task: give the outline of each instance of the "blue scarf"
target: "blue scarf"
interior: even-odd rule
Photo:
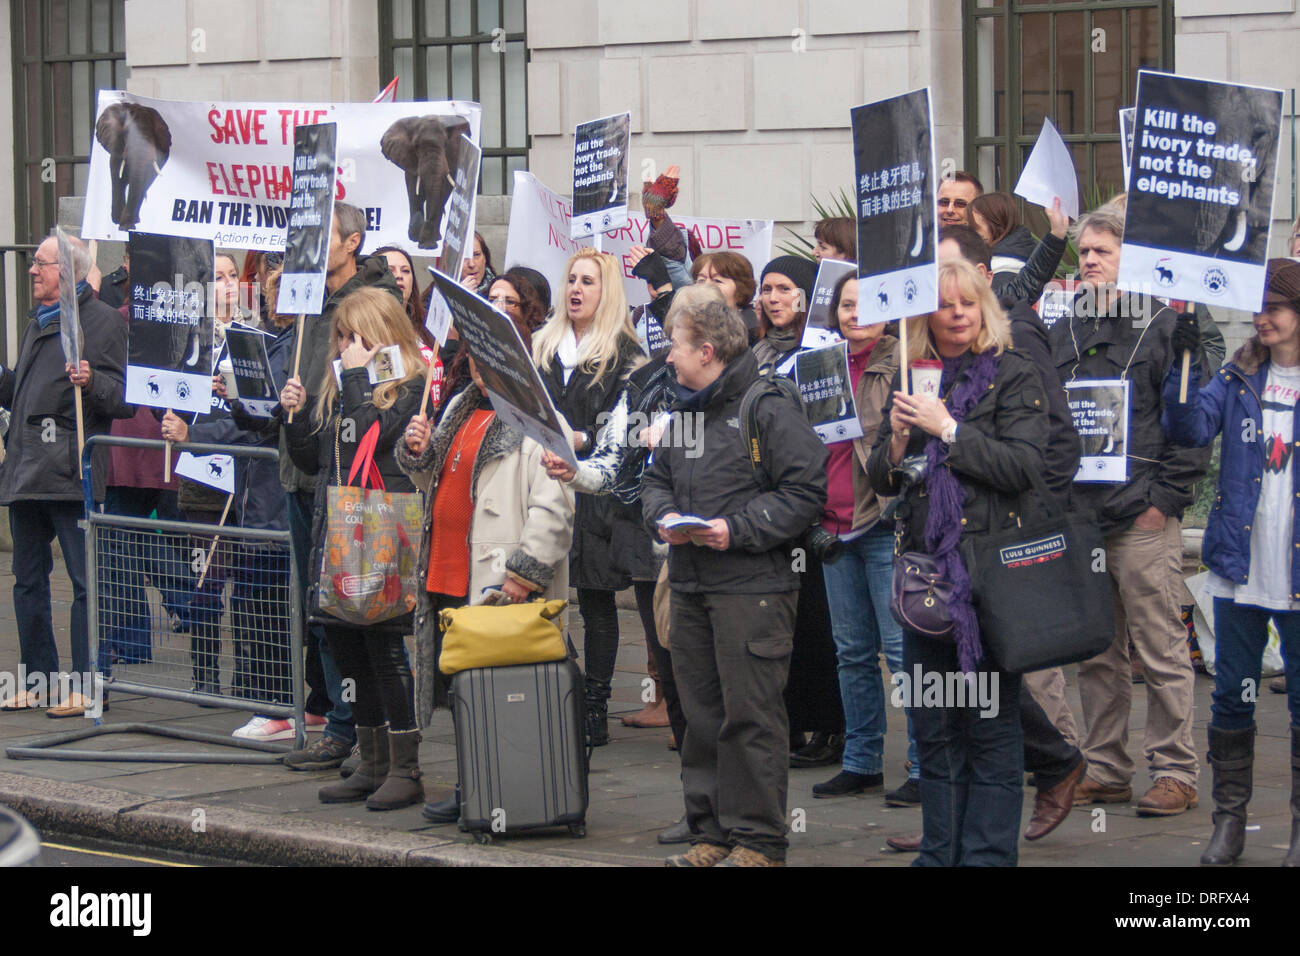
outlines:
[[[57,301],[51,304],[39,306],[36,313],[36,319],[40,328],[45,331],[53,321],[59,317],[60,311],[59,303]],[[79,301],[88,287],[87,281],[83,280],[77,283],[75,290]]]

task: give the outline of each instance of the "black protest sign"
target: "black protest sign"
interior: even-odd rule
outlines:
[[[819,264],[807,313],[802,342],[803,348],[815,348],[841,338],[838,317],[831,314],[830,308],[836,286],[846,275],[856,274],[857,264],[831,259],[823,259]]]
[[[856,204],[858,236],[859,324],[868,325],[932,312],[937,308],[936,203],[929,89],[925,89],[854,108],[851,113],[855,160]]]
[[[863,432],[857,415],[848,365],[848,343],[842,341],[821,348],[798,351],[795,362],[795,379],[809,420],[821,440],[826,444],[862,437]]]
[[[446,274],[460,277],[463,263],[472,244],[475,208],[481,153],[481,149],[462,134],[460,147],[456,155],[456,164],[451,173],[453,187],[449,203],[443,240],[442,267]]]
[[[129,348],[125,396],[127,403],[192,412],[207,412],[211,407],[213,320],[206,310],[207,290],[214,274],[213,244],[210,240],[131,232],[129,239],[130,272],[129,313]]]
[[[61,344],[66,363],[74,367],[79,367],[82,351],[82,335],[79,314],[79,305],[76,287],[73,245],[61,227],[56,230],[58,255],[59,310]]]
[[[571,238],[576,240],[619,228],[628,222],[628,155],[630,144],[630,111],[578,124],[576,128],[573,170],[573,202],[571,224]]]
[[[563,425],[513,321],[482,298],[464,288],[443,274],[435,271],[432,279],[452,316],[461,341],[473,359],[497,414],[510,426],[522,432],[576,468],[577,461]]]
[[[645,354],[651,356],[671,346],[671,342],[665,334],[659,318],[653,313],[648,305],[643,305],[633,310],[633,323],[638,339]]]
[[[297,126],[294,131],[293,178],[283,271],[278,291],[278,308],[282,313],[319,315],[323,305],[335,190],[336,123]]]
[[[1066,383],[1067,401],[1071,414],[1073,427],[1080,437],[1081,447],[1080,463],[1074,481],[1082,483],[1124,483],[1128,481],[1127,438],[1129,422],[1129,385],[1125,379],[1111,380],[1077,380]]]
[[[258,417],[270,417],[278,400],[279,391],[283,383],[278,381],[268,356],[267,344],[273,338],[259,330],[233,324],[226,332],[225,339],[235,383],[235,394],[229,395],[230,399],[238,399],[249,413]]]
[[[1119,284],[1126,289],[1153,291],[1159,296],[1257,312],[1262,304],[1283,98],[1280,90],[1194,79],[1142,70],[1139,80],[1124,240],[1121,252]]]

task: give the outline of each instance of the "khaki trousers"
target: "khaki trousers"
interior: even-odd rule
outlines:
[[[1060,667],[1022,674],[1022,691],[1028,691],[1043,710],[1048,719],[1071,747],[1079,748],[1079,734],[1075,720],[1066,698],[1066,688],[1064,674]]]
[[[1162,531],[1127,530],[1106,537],[1106,561],[1116,598],[1116,635],[1109,649],[1079,667],[1080,692],[1086,732],[1083,746],[1090,778],[1106,786],[1128,786],[1136,769],[1127,749],[1132,687],[1128,646],[1130,635],[1144,668],[1148,706],[1144,734],[1144,752],[1153,780],[1165,775],[1195,787],[1199,768],[1191,734],[1194,676],[1180,614],[1182,548],[1179,521],[1169,517]]]

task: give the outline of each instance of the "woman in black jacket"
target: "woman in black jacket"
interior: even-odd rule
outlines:
[[[1016,522],[1021,493],[1032,486],[1032,473],[1042,469],[1049,428],[1041,379],[1032,363],[1010,350],[1010,327],[987,283],[969,262],[949,259],[939,269],[940,308],[929,316],[908,320],[909,361],[937,357],[943,364],[939,398],[894,392],[886,404],[867,469],[877,494],[900,497],[895,553],[919,552],[935,559],[940,575],[954,586],[948,609],[955,624],[953,638],[936,640],[904,627],[904,672],[897,687],[910,707],[919,751],[924,835],[916,865],[1015,865],[1023,791],[1023,759],[1018,700],[1020,676],[1001,671],[985,656],[971,600],[970,578],[958,551],[963,535],[994,532]]]
[[[415,488],[391,453],[420,404],[426,367],[410,321],[395,298],[383,289],[362,288],[342,299],[333,315],[332,346],[341,366],[338,379],[330,362],[315,390],[318,397],[313,408],[304,407],[306,393],[298,378],[290,378],[280,396],[284,411],[299,413],[284,426],[288,447],[295,464],[306,473],[326,476],[317,488],[313,516],[313,555],[306,573],[312,577],[320,571],[326,535],[328,488],[343,485],[364,438],[373,427],[379,432],[373,457],[387,492],[412,492]],[[417,752],[420,736],[415,726],[412,677],[403,649],[403,636],[412,632],[410,608],[405,614],[362,628],[312,610],[312,617],[324,625],[325,635],[343,676],[356,680],[356,697],[353,706],[361,763],[347,780],[322,788],[318,797],[326,803],[366,800],[367,809],[391,810],[425,801]],[[366,366],[383,346],[399,345],[406,374],[403,379],[371,385]],[[418,529],[410,528],[411,540],[418,540]]]
[[[574,448],[581,459],[594,450],[598,433],[611,414],[631,372],[645,361],[631,321],[622,281],[622,271],[616,258],[585,247],[572,256],[564,272],[563,293],[552,318],[533,336],[533,356],[549,394],[574,431]],[[599,747],[609,742],[607,718],[619,633],[614,594],[637,580],[654,580],[657,572],[649,536],[641,521],[637,506],[580,493],[576,495],[576,512],[570,564],[570,583],[577,589],[584,630],[584,661],[589,743]]]
[[[1044,287],[1054,276],[1066,248],[1066,234],[1070,220],[1061,210],[1059,196],[1051,208],[1045,210],[1051,231],[1038,242],[1022,223],[1016,200],[1007,193],[984,193],[971,202],[968,212],[969,223],[991,247],[993,254],[992,265],[994,293],[1004,301],[1036,303],[1042,295]]]

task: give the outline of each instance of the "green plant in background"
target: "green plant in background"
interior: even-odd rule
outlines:
[[[1195,500],[1185,513],[1183,523],[1184,527],[1203,529],[1206,525],[1210,508],[1212,507],[1218,482],[1220,466],[1220,439],[1216,437],[1213,444],[1212,457],[1205,475],[1198,483],[1195,490]]]
[[[853,201],[842,187],[837,196],[832,196],[830,202],[824,204],[815,196],[810,196],[812,205],[819,219],[840,217],[855,218],[855,210]],[[798,234],[786,227],[794,241],[784,241],[778,244],[778,249],[785,254],[798,256],[811,260],[815,259],[813,252],[815,245],[813,241]]]
[[[1080,212],[1093,210],[1108,202],[1120,193],[1120,189],[1109,184],[1098,183],[1083,190],[1080,194]],[[1073,238],[1067,232],[1067,246],[1055,274],[1057,278],[1069,278],[1076,274],[1078,267],[1078,255]],[[1046,225],[1045,213],[1035,212],[1035,219]]]

